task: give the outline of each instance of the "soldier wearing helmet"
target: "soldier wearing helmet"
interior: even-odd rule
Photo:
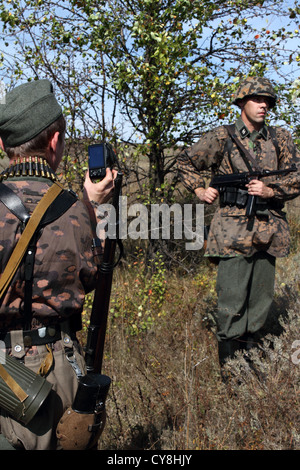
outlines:
[[[276,105],[277,98],[273,87],[271,83],[268,79],[261,77],[249,77],[243,81],[238,88],[234,99],[232,104],[238,105],[244,99],[250,97],[260,96],[268,98],[269,107],[272,108]]]
[[[210,226],[205,255],[217,262],[218,266],[217,286],[218,301],[216,317],[219,358],[221,367],[238,349],[247,349],[256,344],[270,309],[274,293],[275,265],[276,258],[287,256],[289,252],[290,240],[288,223],[283,209],[285,201],[295,198],[300,194],[300,179],[299,175],[300,155],[293,142],[291,134],[283,128],[266,126],[266,118],[269,110],[275,106],[277,97],[269,79],[258,77],[247,77],[238,88],[232,103],[240,108],[241,113],[236,122],[228,126],[220,126],[203,135],[198,142],[182,152],[178,159],[178,166],[182,181],[186,188],[195,193],[202,202],[211,204],[218,199],[219,203]],[[251,180],[247,187],[236,189],[228,188],[221,195],[214,187],[207,186],[202,171],[211,169],[214,174],[227,174],[251,171],[255,168],[273,170],[290,168],[294,163],[299,171],[276,180],[272,177]],[[250,218],[245,215],[248,196],[255,196],[255,209],[254,216]]]

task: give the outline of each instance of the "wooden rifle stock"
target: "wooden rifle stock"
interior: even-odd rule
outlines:
[[[119,225],[119,197],[121,192],[122,182],[122,173],[118,172],[115,182],[115,187],[112,205],[114,208],[116,217],[115,218],[116,228],[114,237],[107,236],[104,249],[103,260],[100,266],[98,282],[95,290],[88,332],[87,342],[85,354],[85,360],[88,374],[93,373],[101,374],[106,331],[113,275],[113,271],[116,264],[115,257],[116,246],[118,243],[121,250],[119,260],[122,254],[122,245],[118,237]],[[112,224],[111,217],[108,223]]]

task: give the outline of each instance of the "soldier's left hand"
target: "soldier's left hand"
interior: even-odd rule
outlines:
[[[265,199],[273,197],[274,195],[273,189],[265,185],[261,180],[253,179],[245,186],[249,189],[248,190],[249,195],[254,196],[258,196]]]

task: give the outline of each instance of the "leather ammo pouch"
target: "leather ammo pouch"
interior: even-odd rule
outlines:
[[[220,191],[220,200],[221,206],[227,206],[225,205],[233,206],[237,206],[238,208],[242,208],[246,207],[248,198],[248,191],[234,186],[230,187],[227,187]]]
[[[220,203],[221,207],[229,205],[230,206],[235,206],[239,208],[244,208],[247,206],[248,196],[248,191],[237,187],[231,186],[233,187],[227,187],[220,191]],[[272,208],[272,204],[267,200],[257,196],[255,196],[254,201],[253,211],[263,211],[267,209]]]
[[[0,351],[0,407],[6,411],[15,419],[21,422],[25,425],[29,423],[48,396],[52,388],[51,384],[42,377],[29,369],[25,365],[15,358],[9,356]],[[50,188],[36,207],[28,221],[24,230],[8,262],[0,280],[0,300],[3,297],[17,269],[23,258],[30,241],[46,211],[54,200],[64,189],[55,182]]]

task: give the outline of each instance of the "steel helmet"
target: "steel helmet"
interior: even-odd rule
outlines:
[[[269,101],[270,108],[273,108],[275,106],[277,98],[273,87],[271,83],[268,79],[261,77],[248,77],[240,84],[234,97],[233,104],[238,105],[239,100],[241,100],[246,97],[255,96],[266,96]]]

